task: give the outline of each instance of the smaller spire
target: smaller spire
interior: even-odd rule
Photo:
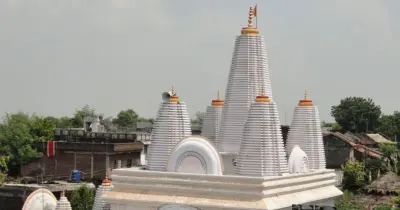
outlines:
[[[220,93],[218,89],[217,91],[217,98],[219,101],[220,97]]]
[[[172,86],[171,91],[172,95],[175,95],[175,91],[174,86]]]

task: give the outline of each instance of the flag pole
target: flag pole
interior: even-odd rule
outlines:
[[[255,6],[255,10],[256,14],[255,13],[256,17],[255,15],[256,19],[256,28],[258,28],[258,13],[257,9],[258,11],[257,7],[257,3]]]

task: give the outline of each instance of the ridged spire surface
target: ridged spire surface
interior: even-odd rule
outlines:
[[[172,151],[178,142],[182,140],[182,139],[191,135],[191,125],[190,120],[185,102],[181,102],[177,96],[172,96],[170,101],[166,101],[161,104],[159,109],[155,123],[152,132],[152,141],[149,147],[147,158],[148,169],[155,171],[166,171],[167,162],[171,151]]]
[[[102,195],[103,197],[104,192],[109,191],[111,191],[114,187],[108,179],[107,177],[98,188],[96,191],[95,200],[93,206],[93,210],[110,210],[110,204],[109,204],[103,200]]]
[[[262,177],[267,176],[278,176],[288,172],[288,168],[279,119],[277,108],[275,103],[259,96],[257,97],[257,101],[252,104],[250,109],[248,118],[244,128],[243,137],[241,144],[239,156],[237,158],[236,172],[238,175]]]
[[[224,105],[224,100],[219,99],[219,92],[218,90],[218,95],[216,99],[212,101],[211,106],[208,106],[203,120],[202,130],[201,134],[209,140],[217,147],[218,145],[218,134],[221,120],[223,107]]]
[[[318,108],[312,104],[312,100],[308,99],[306,94],[304,99],[299,101],[298,105],[295,109],[286,144],[286,150],[289,155],[295,145],[299,145],[299,146],[306,154],[308,158],[308,163],[309,169],[326,169],[326,163],[325,154],[322,135],[321,123],[320,122]]]
[[[63,191],[60,197],[60,199],[61,200],[57,201],[57,205],[55,209],[56,210],[72,210],[71,204],[70,203],[66,197],[65,196],[64,192]]]
[[[250,106],[254,99],[260,92],[262,85],[265,89],[265,93],[272,101],[272,94],[270,78],[268,68],[267,56],[263,37],[257,34],[246,34],[246,33],[236,37],[234,50],[230,70],[228,82],[226,90],[225,101],[218,138],[218,148],[221,152],[238,153],[240,149],[241,138],[243,131],[244,125],[246,122]]]

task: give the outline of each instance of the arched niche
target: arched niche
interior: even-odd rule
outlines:
[[[191,136],[180,141],[173,150],[170,155],[167,166],[167,171],[170,172],[201,174],[222,175],[223,169],[221,160],[218,152],[211,142],[209,142],[206,138],[199,136]]]
[[[296,144],[293,148],[291,153],[289,157],[288,163],[289,169],[289,173],[304,173],[309,171],[308,160],[308,158],[305,152],[297,145]]]

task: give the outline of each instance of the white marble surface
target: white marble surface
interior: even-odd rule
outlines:
[[[278,176],[288,172],[288,168],[285,150],[280,125],[279,117],[277,108],[275,102],[254,102],[251,106],[246,124],[244,130],[243,137],[240,148],[240,153],[236,160],[237,164],[236,168],[236,172],[238,175],[249,176],[256,176],[260,177],[269,176]]]
[[[201,134],[208,139],[217,147],[218,145],[218,138],[217,138],[220,126],[222,115],[223,106],[208,106],[206,110],[205,115],[203,121],[202,130]]]
[[[316,106],[296,106],[294,112],[293,117],[288,136],[286,143],[286,150],[289,155],[295,145],[299,145],[302,150],[306,153],[309,161],[309,169],[326,169],[326,160],[324,147],[323,143],[322,132],[318,109]]]
[[[272,92],[270,78],[268,68],[267,56],[263,37],[258,35],[239,35],[236,39],[229,75],[227,87],[225,93],[225,104],[222,112],[222,116],[218,138],[218,148],[220,152],[239,153],[242,133],[247,119],[249,109],[251,104],[260,92],[262,85],[265,89],[265,94],[272,99]]]
[[[175,148],[176,144],[183,139],[191,135],[191,126],[186,105],[184,102],[163,102],[160,107],[157,116],[152,132],[152,143],[148,146],[147,161],[148,169],[158,171],[166,171],[167,162],[171,151]]]

